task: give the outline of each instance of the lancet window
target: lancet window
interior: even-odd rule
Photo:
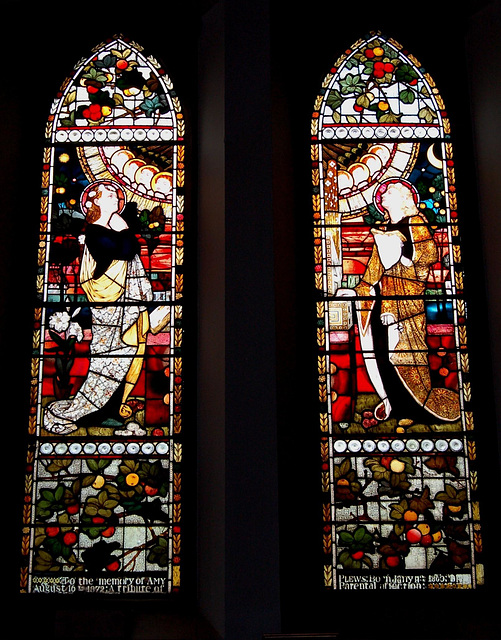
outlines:
[[[393,40],[375,32],[346,51],[325,78],[312,118],[311,143],[318,362],[318,389],[323,509],[324,584],[329,589],[366,588],[387,589],[396,584],[419,589],[446,588],[475,588],[484,582],[475,438],[459,223],[461,212],[460,187],[457,195],[451,124],[435,82],[415,58]]]
[[[185,155],[185,122],[178,97],[163,66],[139,45],[120,36],[100,45],[75,66],[73,74],[64,82],[52,106],[45,133],[42,176],[31,383],[31,390],[20,591],[30,593],[152,595],[179,591],[183,583],[183,523],[182,510],[184,386],[183,351]]]

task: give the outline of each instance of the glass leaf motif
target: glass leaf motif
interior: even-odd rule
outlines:
[[[395,42],[375,32],[345,53],[326,77],[312,117],[312,167],[315,274],[317,298],[318,390],[323,507],[324,585],[330,589],[392,589],[474,588],[483,584],[482,544],[466,323],[454,165],[449,120],[432,78]]]
[[[48,121],[43,162],[35,328],[31,366],[31,406],[22,552],[21,591],[29,593],[144,595],[148,597],[179,591],[182,584],[182,461],[183,387],[184,209],[185,168],[184,121],[177,96],[167,75],[154,58],[146,58],[139,46],[119,37],[96,48],[90,57],[78,64],[59,92]]]

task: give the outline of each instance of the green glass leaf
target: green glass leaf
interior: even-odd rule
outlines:
[[[435,112],[433,110],[428,107],[425,107],[420,110],[418,114],[421,119],[430,124],[434,122],[436,120],[437,116]]]
[[[410,89],[405,89],[401,91],[399,96],[401,101],[406,104],[413,104],[416,98],[415,93]]]
[[[363,93],[356,99],[356,103],[357,105],[367,109],[370,105],[371,101],[373,97],[372,94],[364,93]]]
[[[353,562],[349,552],[350,551],[344,550],[338,555],[338,560],[344,567],[351,566]]]
[[[90,471],[98,471],[98,462],[97,460],[93,458],[90,458],[86,460],[87,467],[88,467]]]
[[[371,60],[366,60],[364,66],[363,73],[370,76],[373,73],[374,69],[374,62]]]
[[[355,541],[358,542],[366,543],[372,540],[372,536],[368,533],[366,528],[364,526],[357,528],[353,536]]]
[[[359,66],[359,61],[356,56],[351,56],[353,57],[348,58],[344,66],[348,69],[352,69]]]
[[[352,534],[348,531],[344,530],[339,532],[339,540],[345,544],[350,544],[353,542],[354,538]]]
[[[363,92],[365,87],[365,83],[359,75],[347,74],[341,81],[340,79],[341,94],[348,95],[353,94],[357,95]]]
[[[341,95],[337,89],[330,91],[327,97],[326,103],[331,109],[336,110],[343,103],[344,99]]]
[[[413,67],[405,63],[403,63],[396,69],[395,73],[395,77],[397,81],[402,82],[409,83],[418,78],[417,74]]]
[[[401,116],[395,114],[391,112],[387,112],[383,114],[378,118],[379,122],[386,124],[397,123],[399,123]]]
[[[107,82],[107,75],[101,71],[94,67],[92,67],[85,73],[84,73],[82,77],[96,82],[105,83]]]
[[[110,69],[114,67],[117,61],[117,59],[116,55],[108,54],[101,59],[94,62],[94,63],[97,68],[105,68]]]

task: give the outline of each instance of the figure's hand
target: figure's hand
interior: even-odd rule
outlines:
[[[384,269],[387,270],[397,264],[401,258],[404,244],[402,235],[393,231],[383,233],[379,232],[377,233],[373,232],[374,237],[380,259]]]
[[[394,324],[396,324],[397,320],[393,313],[384,313],[379,317],[381,317],[381,321],[383,325],[388,326]]]

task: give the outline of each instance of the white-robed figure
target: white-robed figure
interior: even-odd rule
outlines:
[[[90,346],[90,361],[88,374],[82,385],[73,398],[53,402],[45,408],[43,426],[47,431],[57,434],[67,434],[78,429],[77,421],[105,406],[123,382],[124,386],[119,413],[124,419],[132,413],[127,400],[138,379],[142,366],[150,322],[146,306],[153,298],[152,289],[139,256],[140,247],[136,237],[121,214],[125,205],[125,194],[118,184],[110,180],[100,180],[87,186],[81,195],[81,207],[86,216],[87,223],[80,273],[80,283],[90,303],[92,318],[92,338]]]
[[[412,407],[411,399],[418,407],[434,417],[446,421],[456,421],[460,416],[459,394],[451,389],[433,387],[428,359],[427,330],[424,295],[431,266],[438,260],[438,251],[426,221],[418,209],[418,194],[411,182],[393,177],[381,183],[374,194],[374,204],[385,216],[384,224],[372,230],[374,241],[372,252],[361,280],[354,290],[339,289],[337,295],[355,298],[360,343],[369,377],[381,401],[374,410],[377,420],[385,420],[393,413],[419,414]],[[397,403],[401,408],[396,411]]]

